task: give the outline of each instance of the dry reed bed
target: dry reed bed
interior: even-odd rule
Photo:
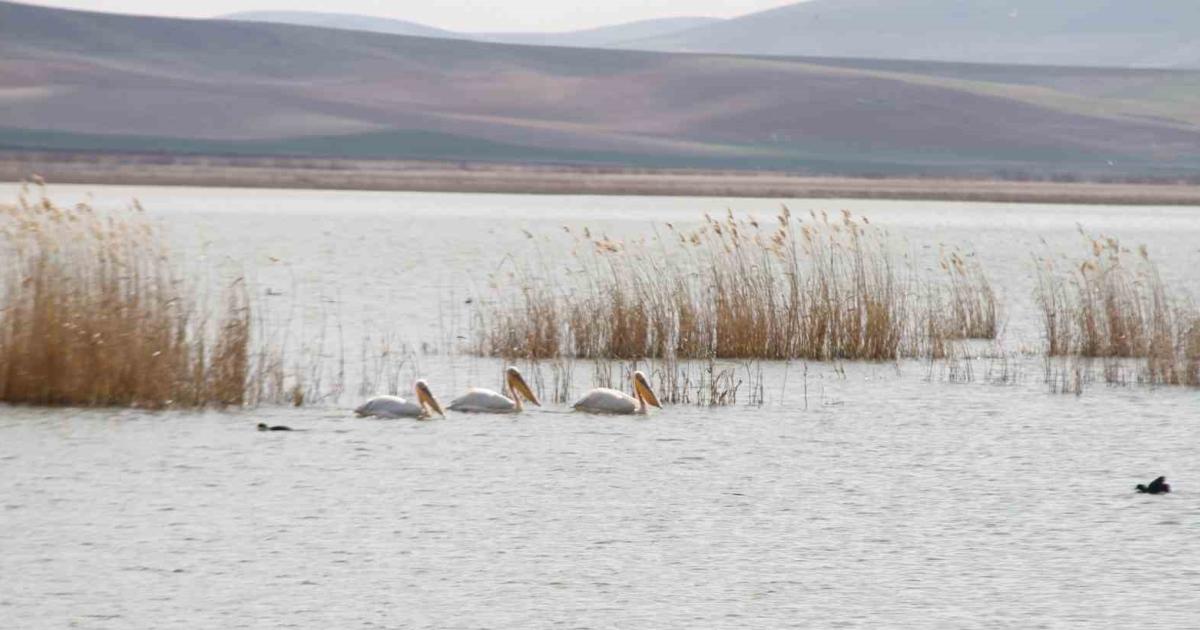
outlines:
[[[1144,245],[1134,252],[1120,245],[1116,238],[1088,238],[1090,256],[1062,267],[1050,258],[1039,260],[1037,294],[1047,353],[1051,357],[1076,357],[1106,360],[1105,381],[1118,384],[1129,380],[1119,359],[1138,359],[1141,363],[1140,372],[1133,380],[1147,384],[1200,386],[1200,310],[1192,303],[1171,294]]]
[[[5,268],[0,280],[0,401],[46,405],[134,406],[151,407],[169,406],[232,405],[245,403],[250,367],[250,307],[241,283],[230,285],[216,317],[209,317],[196,289],[177,274],[161,235],[136,206],[123,213],[101,213],[85,205],[64,208],[25,190],[14,205],[0,206],[0,256]]]
[[[594,236],[586,229],[574,236],[576,245],[565,282],[547,281],[551,273],[524,268],[499,285],[517,288],[512,295],[501,294],[480,316],[475,349],[481,355],[535,359],[557,358],[701,360],[726,359],[892,360],[914,356],[944,357],[956,340],[972,337],[994,338],[997,330],[996,297],[981,267],[956,251],[943,257],[944,276],[926,282],[892,250],[886,233],[845,212],[836,218],[811,212],[807,221],[796,218],[785,207],[770,225],[749,219],[707,217],[700,228],[683,232],[666,223],[664,237],[630,243]]]
[[[329,403],[338,400],[353,381],[360,397],[378,393],[403,393],[416,375],[416,352],[389,331],[365,334],[358,349],[346,345],[337,313],[304,314],[296,301],[273,314],[242,279],[199,282],[208,272],[188,273],[166,245],[167,235],[135,204],[123,210],[109,212],[82,205],[67,207],[53,203],[40,182],[24,188],[14,203],[0,205],[0,379],[0,402],[60,406],[122,406],[147,408]],[[347,360],[357,349],[360,365]]]
[[[985,273],[972,256],[953,249],[941,255],[941,272],[921,278],[907,257],[895,255],[887,235],[862,218],[811,213],[803,221],[785,210],[765,225],[751,218],[707,218],[697,230],[678,230],[668,223],[654,239],[623,243],[583,230],[573,234],[576,254],[567,263],[568,280],[547,282],[548,270],[525,267],[499,286],[517,288],[480,310],[474,328],[478,354],[528,360],[535,387],[559,403],[569,399],[575,358],[590,359],[595,385],[623,387],[636,367],[649,371],[664,402],[716,405],[762,401],[761,359],[888,360],[909,357],[962,360],[961,338],[996,338],[998,302]],[[160,232],[136,205],[125,212],[103,213],[84,205],[64,209],[38,191],[0,208],[0,401],[25,404],[147,407],[301,403],[336,399],[346,386],[346,342],[322,334],[293,341],[252,304],[244,282],[234,281],[215,296],[182,275]],[[1135,256],[1113,239],[1096,239],[1089,258],[1065,267],[1041,260],[1037,296],[1050,357],[1104,358],[1106,381],[1200,386],[1200,311],[1170,295],[1144,248]],[[403,373],[415,368],[413,351],[391,335],[363,338],[360,394],[403,390]],[[1076,367],[1070,380],[1055,378],[1060,390],[1079,391],[1085,379]],[[1135,377],[1114,361],[1142,361]],[[973,380],[969,364],[951,380]]]
[[[347,390],[348,352],[337,316],[323,313],[315,324],[301,322],[294,301],[280,319],[270,312],[241,278],[203,283],[196,280],[201,274],[184,273],[178,258],[166,247],[167,235],[135,204],[123,211],[103,212],[83,204],[64,208],[49,199],[41,183],[25,187],[14,204],[0,204],[0,377],[0,401],[18,404],[139,407],[148,408],[335,402]],[[362,395],[405,390],[415,353],[391,333],[361,339],[358,391]]]

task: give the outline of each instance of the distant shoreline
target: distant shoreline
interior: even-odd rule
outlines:
[[[803,175],[778,172],[626,169],[615,168],[474,163],[448,163],[336,159],[105,154],[75,154],[0,152],[0,181],[18,182],[36,175],[53,184],[140,185],[484,193],[796,198],[840,198],[1033,203],[1200,206],[1200,185],[1179,183],[1115,183],[939,178],[877,178]]]

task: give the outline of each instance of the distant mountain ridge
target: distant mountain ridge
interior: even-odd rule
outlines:
[[[892,59],[982,63],[1127,67],[1200,68],[1200,2],[1187,0],[903,0],[811,0],[627,44],[631,48],[662,51]]]
[[[215,19],[285,24],[304,26],[373,32],[398,35],[446,38],[468,38],[460,34],[410,21],[354,14],[296,11],[244,11],[220,16]]]
[[[722,22],[719,18],[688,16],[642,20],[589,29],[559,33],[539,33],[535,32],[519,33],[481,33],[473,35],[474,38],[501,43],[536,45],[608,48],[625,48],[629,43],[672,34],[690,29]]]
[[[618,47],[628,42],[664,36],[676,32],[720,22],[719,18],[699,17],[677,17],[642,20],[568,32],[511,32],[473,33],[449,31],[409,21],[353,14],[295,11],[251,11],[223,15],[215,19],[285,24],[412,36],[476,40],[531,45],[581,47]]]
[[[1059,173],[1092,177],[1191,176],[1200,172],[1200,72],[959,64],[819,58],[773,58],[526,46],[239,21],[169,19],[53,9],[0,1],[0,149],[306,156],[600,165],[788,170],[805,173],[1046,176]]]
[[[422,36],[480,40],[520,44],[724,54],[889,59],[981,63],[1141,68],[1200,68],[1200,0],[811,0],[725,20],[712,18],[686,17],[649,20],[565,33],[456,33],[408,22],[361,16],[295,12],[233,14],[232,18]]]

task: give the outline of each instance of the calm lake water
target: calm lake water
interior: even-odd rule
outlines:
[[[1200,298],[1200,209],[858,201],[790,200],[793,212],[850,210],[887,229],[921,269],[935,265],[939,243],[973,248],[996,285],[1004,308],[1003,361],[972,361],[972,379],[944,363],[763,365],[763,405],[707,408],[676,404],[641,419],[579,416],[552,402],[518,417],[455,416],[431,422],[356,420],[348,412],[361,398],[354,388],[311,407],[199,413],[0,408],[0,628],[297,627],[467,628],[864,627],[978,628],[1031,627],[1193,628],[1200,624],[1200,457],[1200,391],[1090,385],[1081,396],[1050,393],[1041,358],[1016,354],[1041,345],[1032,296],[1034,255],[1087,253],[1078,229],[1148,246],[1169,285]],[[418,350],[399,370],[404,391],[419,373],[445,402],[468,386],[498,387],[500,363],[457,353],[472,330],[471,308],[513,267],[514,257],[557,264],[570,249],[562,226],[625,238],[653,235],[667,221],[683,227],[730,208],[769,220],[779,200],[470,195],[57,186],[52,198],[113,208],[135,197],[171,232],[190,269],[219,283],[244,273],[272,315],[305,334],[329,337],[317,351],[361,369],[359,340],[389,335]],[[1165,473],[1177,490],[1165,498],[1137,495],[1132,485]],[[591,363],[574,366],[574,393],[591,386]],[[304,431],[259,434],[258,421],[287,424]]]

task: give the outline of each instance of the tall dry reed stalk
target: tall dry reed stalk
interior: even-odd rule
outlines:
[[[502,283],[517,290],[499,298],[478,327],[476,350],[483,355],[525,358],[574,357],[600,359],[813,359],[889,360],[931,352],[957,338],[996,336],[995,296],[980,268],[956,254],[948,261],[950,299],[913,300],[930,289],[919,284],[911,270],[899,265],[885,233],[846,212],[835,218],[813,212],[803,221],[784,208],[769,225],[728,215],[720,220],[708,216],[696,230],[682,231],[667,223],[666,238],[628,243],[594,236],[585,229],[576,236],[570,287],[545,282],[549,274],[523,270]]]
[[[0,206],[0,297],[0,401],[20,404],[159,407],[172,406],[239,405],[245,402],[249,369],[251,314],[246,291],[239,281],[228,288],[225,304],[216,318],[209,318],[200,301],[201,291],[178,276],[164,238],[137,205],[125,212],[104,213],[82,204],[68,209],[52,203],[41,190],[24,189],[15,204]]]
[[[944,322],[947,337],[958,339],[995,339],[998,334],[998,312],[996,296],[989,279],[978,261],[968,254],[953,250],[943,255],[940,265],[949,280],[945,294],[948,307],[939,310],[945,314]]]
[[[1144,246],[1135,253],[1121,246],[1116,238],[1089,238],[1090,256],[1063,270],[1050,259],[1040,260],[1036,298],[1039,305],[1048,355],[1109,359],[1138,359],[1144,361],[1143,375],[1138,379],[1150,384],[1200,386],[1200,310],[1172,296]]]
[[[477,349],[486,349],[486,354],[515,359],[533,359],[552,358],[560,356],[561,337],[559,331],[562,327],[561,319],[563,315],[559,301],[552,293],[538,287],[535,280],[524,278],[517,283],[524,285],[520,295],[508,301],[503,309],[499,310],[490,326],[477,328],[480,332]]]

